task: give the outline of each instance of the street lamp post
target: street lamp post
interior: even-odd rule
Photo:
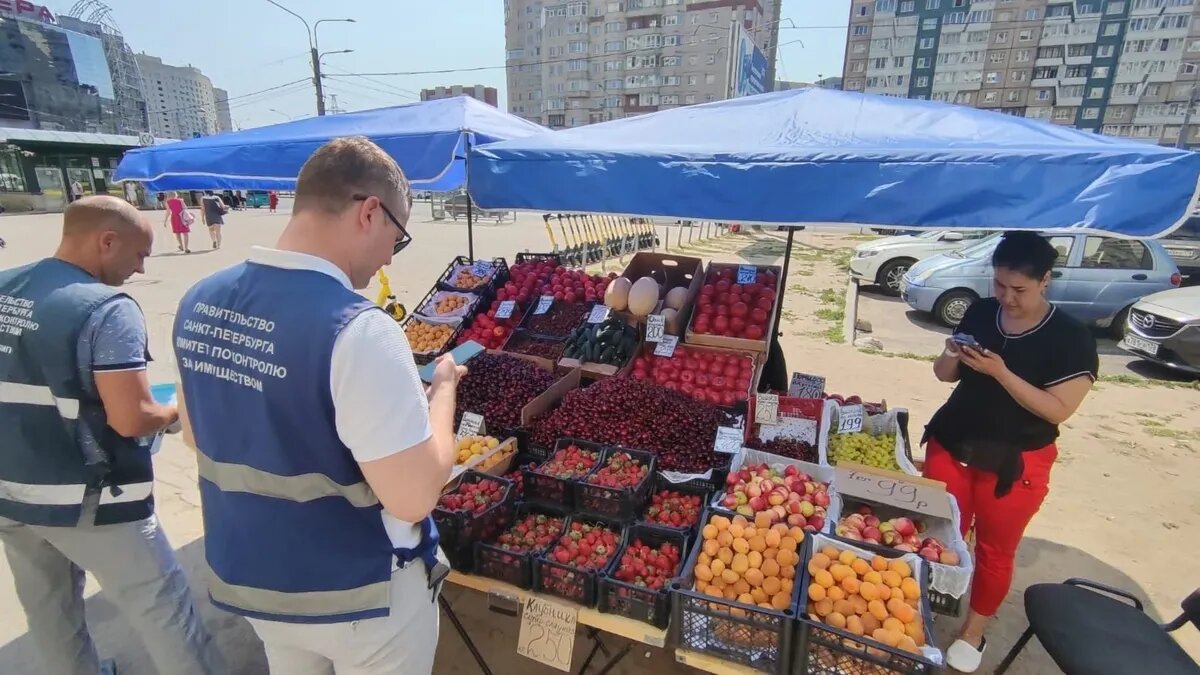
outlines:
[[[306,27],[310,52],[311,65],[313,73],[313,80],[317,101],[317,116],[325,116],[325,108],[320,60],[318,49],[316,29],[322,22],[338,22],[355,23],[354,19],[350,18],[340,19],[322,19],[317,21],[310,27],[307,21],[300,15],[273,0],[266,0],[271,4],[299,19]]]

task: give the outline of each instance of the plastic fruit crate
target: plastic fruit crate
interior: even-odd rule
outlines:
[[[835,539],[818,535],[809,539],[809,549],[802,563],[803,571],[799,588],[805,589],[796,626],[798,649],[794,660],[793,675],[884,675],[888,674],[919,675],[940,672],[942,655],[935,649],[930,650],[938,655],[936,660],[929,655],[917,655],[879,642],[868,636],[858,635],[822,622],[819,618],[809,616],[805,610],[807,603],[807,588],[812,582],[807,563],[813,552],[830,545],[840,550],[857,549],[863,558],[876,556],[863,548]],[[928,598],[927,566],[921,561],[916,576],[921,580],[921,615],[927,641],[933,638],[933,628]],[[909,554],[907,560],[920,559]]]
[[[687,560],[689,538],[681,531],[658,528],[640,524],[631,526],[626,530],[624,543],[617,554],[616,561],[609,573],[599,579],[598,610],[603,613],[611,613],[647,623],[659,628],[665,628],[670,620],[670,585],[679,575]],[[653,589],[624,582],[613,577],[627,548],[639,540],[645,545],[657,548],[668,542],[677,545],[681,553],[679,568],[672,571],[667,584],[662,589]]]
[[[593,515],[626,523],[637,519],[644,508],[652,486],[657,464],[656,458],[652,453],[615,446],[609,446],[603,451],[600,462],[592,473],[574,484],[574,503],[577,510],[584,514]],[[635,488],[615,488],[591,484],[590,479],[618,453],[626,453],[647,467],[647,473]]]
[[[564,532],[569,532],[575,523],[603,526],[617,533],[617,542],[612,556],[602,568],[594,570],[585,570],[550,559],[555,546],[554,543],[533,562],[533,591],[555,596],[586,607],[595,607],[597,599],[599,578],[610,570],[618,562],[617,554],[625,545],[624,534],[619,524],[600,519],[585,517],[571,517],[566,525]]]
[[[460,266],[471,266],[475,262],[465,256],[459,256],[450,262],[445,270],[439,277],[435,287],[441,290],[473,293],[481,296],[485,303],[490,303],[495,289],[507,282],[509,275],[508,267],[504,258],[494,258],[489,261],[492,266],[492,274],[486,282],[475,288],[464,288],[454,285],[453,276],[456,268]]]
[[[703,516],[703,511],[710,502],[715,490],[711,485],[696,484],[696,480],[683,483],[672,483],[659,473],[654,478],[644,506],[638,517],[638,524],[664,529],[686,533],[690,536],[694,536],[699,527],[699,522],[684,526],[676,527],[647,519],[647,511],[652,505],[652,501],[655,495],[664,490],[670,490],[685,496],[698,497],[700,501],[698,518]]]
[[[515,255],[515,264],[531,263],[529,262],[537,263],[549,261],[558,265],[562,265],[562,256],[557,253],[540,253],[520,252]]]
[[[541,467],[552,458],[558,451],[574,444],[584,450],[599,452],[603,461],[605,446],[601,444],[569,438],[560,438],[547,459],[534,469],[524,471],[525,499],[569,508],[574,506],[575,484],[594,471],[595,467],[582,476],[572,479],[562,479],[541,473]]]
[[[672,620],[679,647],[693,651],[706,653],[774,675],[789,673],[795,636],[794,623],[802,594],[801,569],[806,563],[811,536],[807,534],[798,552],[800,558],[793,581],[791,603],[786,610],[775,610],[712,596],[694,589],[695,579],[693,573],[702,545],[693,546],[679,581],[672,585]],[[732,518],[734,513],[710,507],[702,516],[701,523],[706,525],[714,514]]]
[[[474,542],[494,538],[509,526],[514,504],[513,484],[510,480],[484,473],[468,470],[448,485],[445,493],[451,492],[464,483],[478,483],[485,480],[503,484],[504,498],[488,507],[481,513],[475,514],[465,511],[450,511],[439,506],[433,508],[432,517],[438,528],[441,546],[453,568],[468,573],[472,570],[474,562]]]
[[[533,586],[533,572],[534,560],[554,543],[561,534],[561,528],[546,547],[526,552],[515,552],[503,550],[494,540],[504,531],[497,532],[490,540],[476,542],[474,573],[508,583],[529,591]],[[527,515],[532,514],[544,515],[564,519],[564,528],[569,520],[565,510],[546,505],[526,503],[516,504],[511,520],[512,525],[519,522]]]

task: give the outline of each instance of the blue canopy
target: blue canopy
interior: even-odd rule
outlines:
[[[1095,134],[1033,120],[955,105],[810,88],[699,105],[471,148],[469,191],[480,208],[620,214],[777,225],[812,222],[853,223],[915,228],[1055,229],[1086,228],[1132,237],[1160,236],[1182,222],[1197,197],[1200,154]]]
[[[276,125],[188,140],[170,145],[142,148],[126,153],[116,170],[115,180],[143,181],[149,190],[196,189],[293,189],[301,166],[316,148],[333,138],[356,135],[367,136],[395,158],[416,189],[445,191],[460,188],[466,179],[464,163],[466,144],[519,138],[543,132],[547,129],[468,97],[454,98],[299,120]]]

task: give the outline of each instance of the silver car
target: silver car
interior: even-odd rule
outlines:
[[[1200,285],[1156,293],[1143,298],[1134,305],[1129,314],[1126,333],[1118,347],[1132,354],[1184,372],[1200,375]]]
[[[1175,263],[1161,244],[1153,240],[1126,240],[1091,234],[1046,234],[1047,239],[1060,253],[1046,294],[1049,300],[1075,318],[1089,325],[1111,329],[1118,337],[1123,335],[1129,310],[1136,301],[1146,295],[1178,287],[1183,280]],[[914,309],[931,313],[943,325],[956,326],[975,299],[992,295],[993,277],[991,257],[1002,235],[997,234],[958,251],[934,256],[914,264],[903,278],[902,298]]]

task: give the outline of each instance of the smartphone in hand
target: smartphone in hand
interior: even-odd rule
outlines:
[[[968,347],[980,352],[985,351],[985,348],[971,335],[963,333],[956,333],[950,337],[954,342],[961,346]]]

